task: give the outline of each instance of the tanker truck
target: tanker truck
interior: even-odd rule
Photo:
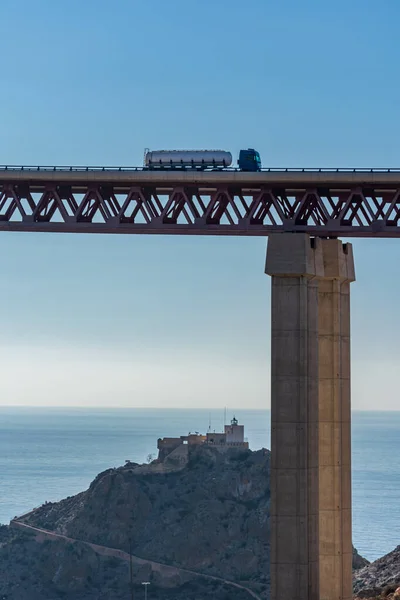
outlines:
[[[186,170],[221,170],[231,167],[232,163],[232,153],[222,150],[163,150],[151,151],[146,148],[144,158],[144,169],[149,170],[169,170],[173,169]],[[246,150],[240,150],[237,162],[239,171],[261,171],[261,162],[260,155],[255,149],[248,149]]]

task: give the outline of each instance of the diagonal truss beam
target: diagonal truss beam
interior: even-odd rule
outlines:
[[[395,185],[370,184],[365,185],[336,182],[327,186],[316,186],[314,181],[294,185],[277,181],[273,185],[242,183],[232,179],[232,184],[225,180],[219,185],[214,175],[210,180],[171,183],[160,180],[153,183],[117,180],[98,183],[89,177],[70,184],[65,175],[53,176],[51,180],[38,181],[21,178],[16,171],[5,180],[0,179],[0,230],[16,231],[105,233],[264,236],[274,232],[303,232],[324,237],[400,237],[400,176]]]

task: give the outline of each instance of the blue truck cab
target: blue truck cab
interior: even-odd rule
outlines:
[[[249,149],[245,150],[244,149],[239,152],[238,166],[240,170],[245,171],[261,171],[261,160],[259,152],[253,149]]]

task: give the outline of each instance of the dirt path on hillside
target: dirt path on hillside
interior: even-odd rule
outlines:
[[[35,533],[36,540],[41,543],[45,540],[63,540],[68,542],[85,544],[98,554],[109,557],[114,557],[121,560],[130,561],[130,555],[122,550],[99,545],[65,536],[51,531],[32,526],[18,520],[12,520],[9,526],[22,530],[29,531]],[[245,591],[256,600],[262,600],[259,595],[252,590],[235,582],[218,577],[198,572],[148,560],[132,555],[132,561],[139,565],[149,565],[152,570],[167,578],[182,574],[191,575],[195,577],[200,577],[207,580],[219,582]]]

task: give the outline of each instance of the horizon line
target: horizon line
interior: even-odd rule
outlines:
[[[210,406],[190,406],[186,407],[178,406],[138,406],[120,405],[116,406],[108,405],[101,406],[85,405],[44,405],[0,404],[0,409],[8,408],[43,409],[63,409],[110,410],[123,410],[127,409],[132,410],[171,410],[182,411],[193,410],[216,411],[224,411],[226,407],[222,404],[220,407]],[[400,412],[400,409],[390,409],[382,408],[380,409],[358,408],[352,410],[353,413],[359,412],[380,413],[384,412],[387,413],[393,412],[394,413]],[[259,407],[228,407],[228,411],[271,411],[270,407],[261,408]]]

